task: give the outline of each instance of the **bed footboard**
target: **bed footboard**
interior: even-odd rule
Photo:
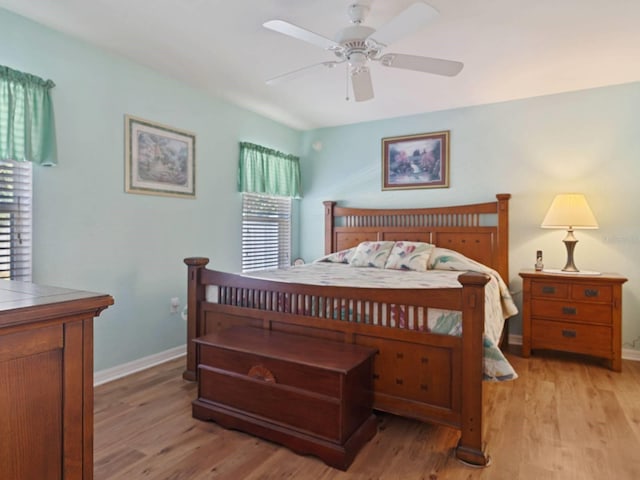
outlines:
[[[489,276],[475,273],[463,273],[458,277],[463,288],[431,289],[426,295],[424,289],[386,289],[304,285],[249,278],[206,269],[208,258],[187,258],[188,280],[187,366],[183,378],[194,381],[197,374],[197,362],[194,338],[235,325],[246,325],[376,347],[379,351],[374,361],[374,409],[460,429],[461,437],[455,453],[460,460],[477,465],[487,465],[487,458],[483,451],[482,432],[482,394],[484,291]],[[418,309],[435,308],[462,311],[463,335],[459,337],[434,334],[419,329],[401,328],[394,323],[393,316],[400,307],[404,313]],[[207,298],[207,288],[215,298]]]

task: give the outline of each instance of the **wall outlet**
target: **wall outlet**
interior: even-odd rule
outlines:
[[[170,312],[173,313],[178,313],[178,308],[180,304],[180,301],[178,297],[172,297],[170,300]]]

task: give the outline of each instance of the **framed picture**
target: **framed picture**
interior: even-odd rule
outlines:
[[[385,138],[382,139],[382,190],[429,188],[445,188],[449,186],[449,131],[438,132]]]
[[[125,192],[132,193],[195,198],[195,134],[146,120],[126,115],[125,120]]]

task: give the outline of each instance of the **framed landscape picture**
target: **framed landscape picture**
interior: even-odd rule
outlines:
[[[430,188],[444,188],[449,186],[449,131],[384,138],[382,140],[382,190]]]
[[[195,134],[146,120],[126,115],[125,120],[125,192],[133,193],[195,198]]]

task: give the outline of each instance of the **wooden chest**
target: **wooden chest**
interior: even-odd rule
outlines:
[[[193,416],[198,419],[215,421],[224,427],[238,429],[284,445],[298,453],[316,455],[330,466],[346,470],[360,449],[377,431],[376,419],[373,414],[372,367],[375,349],[361,346],[248,327],[235,327],[223,331],[195,339],[197,346],[198,370],[198,397],[193,403]]]
[[[544,272],[523,271],[519,274],[523,279],[523,356],[528,357],[533,349],[545,349],[560,350],[605,358],[610,368],[615,371],[621,371],[621,331],[622,285],[627,279],[615,274],[607,274],[591,276],[587,275],[556,274]]]

